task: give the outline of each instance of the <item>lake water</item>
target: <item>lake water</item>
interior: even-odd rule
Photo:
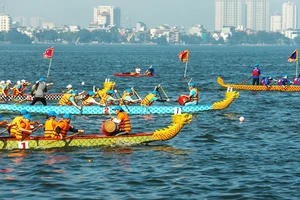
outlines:
[[[192,123],[184,128],[173,140],[146,145],[121,147],[57,149],[44,151],[0,151],[0,169],[1,199],[160,199],[300,199],[300,167],[299,102],[300,92],[269,92],[240,91],[240,97],[226,110],[204,112],[194,115]],[[94,86],[102,88],[105,78],[118,82],[116,88],[121,91],[133,86],[143,98],[156,85],[161,84],[170,98],[175,101],[182,94],[188,93],[187,81],[191,78],[199,89],[201,105],[224,99],[225,89],[220,87],[216,81],[218,76],[222,76],[226,83],[239,83],[248,78],[255,63],[259,63],[263,74],[270,74],[277,79],[285,72],[292,80],[295,76],[295,63],[288,63],[287,58],[297,47],[278,46],[153,46],[95,45],[73,46],[69,45],[55,45],[54,55],[48,81],[55,83],[48,93],[57,93],[71,83],[75,89],[89,91]],[[43,59],[42,54],[50,45],[0,45],[0,79],[16,81],[23,79],[33,82],[47,75],[49,60]],[[168,115],[157,115],[149,117],[131,116],[133,132],[147,132],[169,125],[172,118]],[[101,124],[108,116],[77,116],[71,121],[77,128],[85,129],[87,133],[99,133]],[[155,68],[158,77],[113,77],[114,73],[133,71],[138,64],[143,72],[151,65]],[[179,62],[178,53],[185,49],[191,49],[187,72],[187,79],[183,79],[185,64]],[[12,119],[15,114],[3,114],[4,119]],[[43,115],[33,115],[33,119],[45,120]],[[245,117],[245,123],[238,122],[240,115]],[[42,135],[38,130],[35,135]],[[162,104],[156,101],[156,105]],[[86,83],[83,87],[82,82]]]

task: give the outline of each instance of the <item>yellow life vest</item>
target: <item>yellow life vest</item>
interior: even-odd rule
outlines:
[[[81,104],[83,106],[89,106],[93,105],[93,103],[88,101],[94,98],[91,96],[89,96],[89,97],[83,100]]]
[[[108,101],[107,100],[110,96],[111,95],[105,94],[104,94],[101,99],[100,102],[101,105],[104,106],[109,105],[105,103]]]
[[[196,93],[195,97],[193,97],[192,96],[191,101],[198,101],[198,89],[196,88],[191,89],[194,90]]]
[[[45,123],[44,132],[44,136],[47,137],[54,138],[56,135],[55,128],[57,124],[57,121],[54,119],[50,117]]]
[[[127,95],[127,94],[128,93],[124,92],[121,98],[121,101],[119,103],[120,106],[124,105],[125,99]],[[126,103],[128,105],[129,105],[127,101]]]
[[[154,94],[150,93],[142,100],[141,105],[142,106],[151,106],[153,102],[149,101],[154,97]]]
[[[71,98],[72,94],[66,94],[68,93],[64,94],[61,98],[58,103],[59,106],[64,105],[68,105],[69,106],[73,105],[71,101],[70,100],[70,96]]]
[[[18,132],[18,127],[17,123],[22,119],[23,119],[23,116],[18,116],[14,118],[10,124],[14,124],[14,125],[10,127],[9,132],[9,133],[11,137],[15,137],[17,132]]]

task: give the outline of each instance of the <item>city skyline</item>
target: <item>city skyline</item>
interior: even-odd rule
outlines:
[[[131,0],[127,1],[119,0],[89,0],[85,1],[79,0],[65,0],[62,2],[58,0],[47,1],[33,0],[0,0],[1,5],[5,4],[4,11],[13,18],[19,16],[30,17],[37,16],[42,18],[47,22],[55,22],[58,26],[67,24],[70,25],[79,25],[84,28],[87,28],[90,22],[93,21],[93,9],[98,6],[109,5],[119,7],[121,10],[121,23],[122,27],[134,27],[136,23],[140,21],[145,23],[149,27],[156,27],[163,24],[168,24],[171,26],[180,26],[189,27],[195,24],[202,24],[206,29],[213,30],[215,26],[215,0],[192,0],[184,2],[184,4],[178,0],[166,0],[162,1],[156,0],[149,1]],[[270,15],[274,15],[276,13],[281,13],[282,4],[288,2],[288,0],[270,0]],[[294,0],[289,1],[295,3],[299,5],[299,3]]]

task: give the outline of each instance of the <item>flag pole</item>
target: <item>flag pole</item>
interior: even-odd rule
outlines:
[[[188,61],[186,61],[185,71],[184,74],[184,78],[186,78],[187,67]]]
[[[298,77],[299,73],[298,75],[299,62],[299,58],[296,62],[296,76],[294,77]]]
[[[49,65],[48,69],[47,78],[49,77],[50,69],[52,61],[52,58],[50,58]]]

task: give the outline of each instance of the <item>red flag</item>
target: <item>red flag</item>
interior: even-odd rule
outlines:
[[[179,53],[179,55],[178,55],[181,62],[187,62],[188,60],[189,50],[187,50],[189,49],[185,50]]]
[[[44,58],[52,58],[54,50],[54,47],[53,47],[46,49],[46,50],[43,55]]]

